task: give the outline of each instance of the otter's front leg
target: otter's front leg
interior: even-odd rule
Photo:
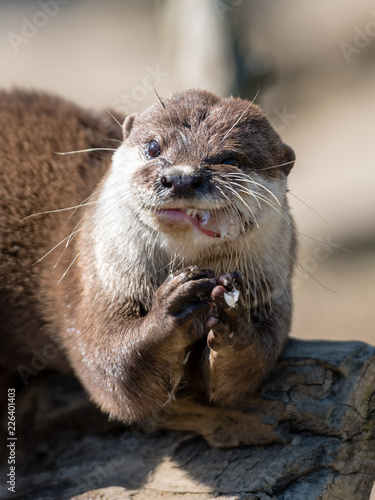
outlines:
[[[286,291],[273,297],[271,304],[261,306],[256,309],[248,309],[246,291],[243,278],[238,271],[218,277],[218,285],[213,290],[211,295],[215,305],[207,320],[207,325],[210,329],[207,338],[207,346],[204,356],[204,370],[211,400],[225,404],[234,404],[255,391],[272,367],[280,354],[289,330],[290,324],[291,309],[290,296]],[[233,289],[233,283],[240,292],[237,302],[232,305],[228,305],[223,295]]]
[[[176,389],[183,371],[188,346],[198,340],[193,323],[201,317],[206,318],[212,305],[211,293],[217,282],[212,271],[193,267],[178,271],[169,276],[155,292],[151,309],[145,316],[124,317],[121,309],[112,314],[110,309],[92,314],[87,318],[86,326],[75,343],[70,355],[73,360],[76,372],[95,402],[105,411],[122,420],[139,421],[143,418],[151,415],[170,400]]]

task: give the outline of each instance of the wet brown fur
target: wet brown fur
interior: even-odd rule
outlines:
[[[49,95],[16,91],[0,94],[0,192],[0,284],[1,364],[4,370],[15,373],[20,365],[30,366],[32,356],[52,340],[59,346],[59,354],[48,366],[66,370],[73,369],[94,401],[105,411],[123,420],[139,420],[169,402],[184,378],[197,391],[220,403],[233,404],[257,388],[279,355],[289,330],[292,309],[290,283],[294,259],[295,237],[286,199],[285,180],[294,161],[294,153],[284,145],[259,108],[241,99],[221,99],[204,91],[185,91],[165,99],[165,110],[159,103],[136,116],[128,117],[124,125],[125,147],[138,154],[138,160],[127,164],[127,176],[117,178],[116,167],[111,167],[111,152],[97,151],[61,156],[55,153],[99,147],[116,148],[118,144],[107,139],[121,139],[121,130],[108,114],[91,113],[63,100]],[[278,209],[285,218],[274,215],[268,220],[259,212],[259,228],[251,220],[236,240],[217,241],[217,246],[192,250],[175,259],[155,230],[147,226],[145,204],[159,191],[158,206],[175,202],[201,206],[206,199],[212,203],[221,196],[216,186],[230,174],[235,176],[238,168],[219,163],[233,154],[240,159],[243,171],[249,176],[256,172],[268,183],[280,183],[284,189]],[[221,274],[234,271],[237,262],[246,280],[238,307],[230,311],[219,297],[217,304],[219,323],[212,328],[214,339],[208,348],[206,340],[209,329],[204,323],[212,307],[211,293]],[[203,179],[199,192],[175,198],[160,189],[160,175],[186,164]],[[147,141],[159,139],[163,155],[150,161],[142,157]],[[88,199],[88,205],[74,210],[37,215],[33,214],[76,206]],[[191,271],[178,271],[185,266],[199,266]],[[250,248],[255,257],[251,264],[248,255]],[[74,232],[65,251],[65,239]],[[170,271],[175,271],[174,277],[166,279]]]

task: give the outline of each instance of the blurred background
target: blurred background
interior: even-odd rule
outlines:
[[[224,96],[232,95],[255,100],[264,110],[285,141],[293,147],[297,155],[297,162],[289,177],[290,201],[299,232],[299,265],[294,279],[295,311],[292,335],[301,338],[363,340],[375,345],[375,39],[375,0],[282,0],[169,0],[28,0],[0,0],[0,88],[15,87],[50,90],[89,108],[113,108],[124,113],[141,111],[156,100],[153,84],[161,96],[189,87],[200,87]]]

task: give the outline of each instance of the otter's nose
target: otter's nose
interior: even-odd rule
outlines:
[[[201,187],[203,183],[203,176],[199,175],[191,174],[173,173],[175,174],[171,174],[163,175],[160,180],[162,186],[167,189],[172,193],[177,194],[191,194],[195,193],[197,189]]]

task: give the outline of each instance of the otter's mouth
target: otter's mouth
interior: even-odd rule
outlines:
[[[176,230],[184,228],[188,225],[192,225],[200,231],[210,237],[219,238],[232,238],[238,235],[239,231],[239,220],[237,214],[231,217],[228,213],[221,209],[212,210],[202,209],[190,209],[175,208],[171,209],[161,209],[155,211],[157,216],[158,222],[171,228]]]

